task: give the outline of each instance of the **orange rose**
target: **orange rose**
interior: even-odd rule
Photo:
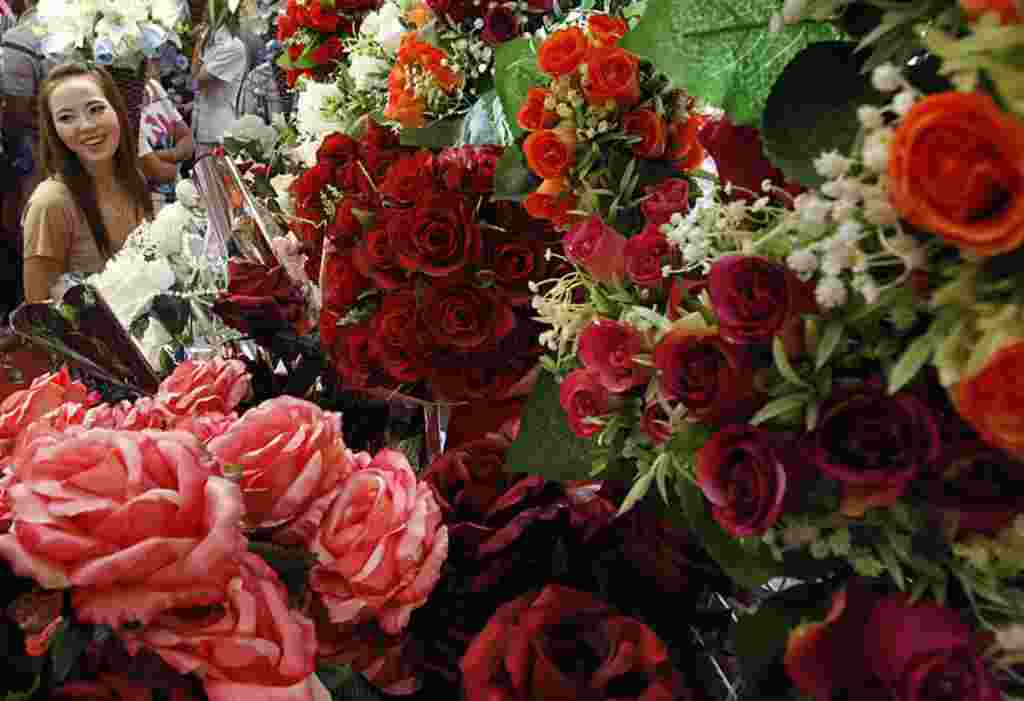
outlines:
[[[523,143],[523,147],[528,167],[536,174],[544,179],[557,178],[566,174],[575,161],[575,140],[571,129],[567,128],[543,130],[532,132]]]
[[[520,128],[531,131],[554,127],[558,120],[558,114],[545,108],[545,101],[551,93],[547,89],[536,87],[531,87],[528,92],[526,100],[517,113],[517,123]]]
[[[982,15],[989,12],[995,12],[1003,25],[1016,24],[1022,21],[1019,2],[1015,0],[960,0],[960,6],[972,21],[977,19]]]
[[[587,21],[587,30],[595,45],[601,47],[615,45],[620,38],[628,31],[628,25],[623,18],[600,14],[590,15]]]
[[[426,125],[424,114],[425,110],[425,102],[422,97],[417,97],[408,85],[406,68],[400,63],[394,66],[389,76],[389,92],[388,103],[383,113],[386,118],[396,121],[409,128],[420,128]]]
[[[961,249],[985,257],[1013,251],[1024,242],[1024,141],[1024,122],[1004,113],[989,97],[975,93],[946,92],[927,97],[914,106],[896,130],[890,149],[889,161],[890,199],[903,218],[918,228],[935,234]]]
[[[649,159],[656,159],[661,157],[665,151],[667,140],[667,132],[665,120],[655,111],[648,109],[640,109],[624,115],[622,123],[626,133],[641,137],[642,141],[632,144],[633,152],[639,157]]]
[[[683,171],[694,169],[700,165],[705,159],[707,154],[698,139],[698,132],[705,121],[703,117],[697,116],[692,116],[684,121],[675,121],[670,124],[668,130],[668,149],[666,158],[677,162],[678,168]]]
[[[556,77],[570,73],[576,70],[586,56],[589,46],[587,39],[582,30],[576,26],[554,32],[540,47],[538,51],[538,61],[540,69],[548,74]]]
[[[639,59],[636,55],[617,47],[599,47],[591,50],[587,58],[588,81],[584,86],[584,91],[587,101],[592,104],[602,104],[609,100],[613,100],[621,106],[628,107],[639,101],[640,93],[638,74]]]
[[[566,220],[568,216],[568,212],[576,206],[576,196],[567,189],[567,181],[563,178],[545,179],[535,192],[529,194],[523,203],[524,208],[529,215],[537,219],[549,220],[557,224]]]
[[[1024,352],[1024,339],[1016,338],[1004,344],[990,356],[981,369],[973,375],[963,377],[951,390],[953,401],[961,416],[974,427],[986,442],[1003,450],[1018,459],[1024,459]]]
[[[425,2],[419,2],[405,12],[405,19],[418,29],[422,29],[435,19],[435,14]]]

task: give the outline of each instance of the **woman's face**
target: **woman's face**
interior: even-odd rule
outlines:
[[[58,135],[62,141],[80,160],[85,167],[100,165],[112,161],[120,143],[121,128],[116,111],[106,98],[97,80],[92,75],[79,75],[65,78],[52,90],[49,100],[49,109]]]

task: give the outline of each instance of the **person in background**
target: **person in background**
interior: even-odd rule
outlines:
[[[278,75],[284,71],[276,63],[273,53],[268,59],[263,61],[245,75],[236,108],[237,117],[248,114],[259,116],[266,124],[271,124],[277,115],[288,116],[291,110],[291,100],[289,94],[280,89],[284,83],[283,76]]]
[[[41,126],[40,157],[45,178],[33,192],[23,218],[24,242],[24,291],[27,302],[48,300],[53,285],[64,273],[92,274],[100,271],[108,258],[117,252],[132,231],[146,219],[153,218],[153,202],[138,163],[135,127],[128,119],[125,101],[109,73],[98,65],[73,62],[55,66],[44,81],[40,89],[38,119]]]
[[[160,70],[159,59],[152,59],[147,62],[147,79],[140,120],[138,150],[140,166],[150,185],[153,198],[154,215],[164,206],[174,201],[175,189],[179,176],[179,164],[192,156],[194,148],[192,133],[159,81]]]
[[[192,118],[193,131],[196,144],[196,153],[200,156],[222,143],[224,131],[235,119],[235,105],[242,81],[248,69],[247,47],[238,36],[238,18],[232,18],[211,34],[209,25],[200,28],[192,60],[191,74],[197,85]]]

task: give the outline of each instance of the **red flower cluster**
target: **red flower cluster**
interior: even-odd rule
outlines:
[[[390,134],[372,125],[359,142],[339,134],[329,136],[320,149],[317,164],[292,185],[298,216],[311,222],[297,227],[296,233],[315,252],[313,266],[322,263],[320,277],[322,291],[321,338],[346,386],[357,388],[424,382],[434,396],[457,399],[500,396],[529,370],[537,358],[536,333],[528,307],[530,281],[548,278],[554,272],[545,257],[546,245],[557,242],[551,229],[530,219],[515,203],[489,201],[493,172],[502,150],[494,146],[450,148],[437,153],[399,148]],[[339,201],[325,206],[321,194],[329,184],[345,194]]]
[[[294,86],[299,77],[304,75],[314,78],[324,77],[332,71],[336,62],[344,57],[343,37],[355,33],[364,15],[380,5],[379,0],[288,0],[286,9],[277,16],[277,38],[286,48],[287,61],[290,66],[286,73],[289,86]]]

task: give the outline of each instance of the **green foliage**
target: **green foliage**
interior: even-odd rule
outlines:
[[[759,124],[766,101],[774,83],[790,60],[804,48],[816,42],[839,38],[839,32],[830,25],[817,22],[805,22],[781,28],[776,34],[770,31],[771,17],[782,8],[777,0],[650,0],[638,25],[621,40],[620,45],[650,61],[688,92],[724,109],[737,123],[753,125]]]
[[[27,690],[21,691],[7,691],[4,697],[4,701],[29,701],[36,693],[39,689],[41,684],[41,676],[37,674],[35,677],[32,687]]]
[[[504,110],[496,90],[491,89],[480,96],[461,121],[461,127],[454,143],[455,146],[470,145],[485,145],[489,144],[508,145],[513,141],[505,116]]]
[[[806,186],[819,186],[824,180],[814,169],[813,161],[823,152],[835,150],[842,154],[849,154],[860,130],[857,107],[864,104],[882,104],[885,98],[872,87],[868,78],[861,70],[866,55],[854,53],[855,44],[849,42],[829,41],[813,44],[803,49],[785,68],[768,96],[763,117],[762,136],[765,152],[775,165],[783,170],[787,177]]]
[[[495,87],[508,123],[512,138],[519,138],[524,132],[515,122],[514,116],[525,99],[529,88],[542,83],[547,79],[537,66],[535,50],[529,38],[520,38],[499,45],[495,51]]]
[[[440,149],[456,143],[459,135],[463,129],[463,118],[455,117],[434,122],[422,128],[402,128],[400,136],[401,145],[435,149]]]
[[[534,188],[534,184],[537,180],[528,169],[522,151],[517,145],[513,144],[504,151],[496,166],[494,178],[494,187],[493,200],[522,201]]]

